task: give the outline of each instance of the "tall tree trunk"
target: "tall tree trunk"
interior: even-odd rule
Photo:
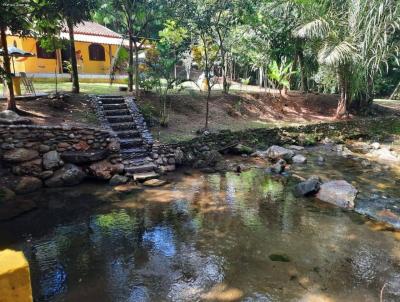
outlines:
[[[131,92],[133,91],[133,67],[134,63],[133,58],[133,39],[132,34],[131,25],[128,25],[129,45],[129,52],[128,79],[128,91]]]
[[[1,33],[1,42],[3,49],[4,70],[6,74],[6,81],[8,89],[7,102],[7,110],[17,111],[13,85],[12,78],[10,62],[10,58],[8,54],[8,48],[6,36],[6,28],[1,27],[3,28],[0,29]]]
[[[140,94],[139,77],[139,51],[137,45],[137,41],[135,41],[135,48],[134,46],[135,54],[135,94],[136,98],[139,98]]]
[[[205,130],[208,130],[209,114],[209,102],[211,94],[211,86],[208,78],[207,81],[207,91],[206,108],[206,115],[205,126]]]
[[[228,93],[228,85],[226,71],[226,54],[221,45],[221,64],[223,83],[223,91],[224,93]]]
[[[72,93],[79,93],[80,89],[79,84],[78,70],[77,63],[75,45],[73,25],[73,23],[71,20],[67,20],[67,24],[69,32],[70,42],[70,56],[72,71]]]
[[[260,67],[259,70],[259,86],[261,90],[263,86],[263,76],[264,74],[263,67]]]
[[[348,114],[348,105],[350,101],[350,97],[349,93],[350,89],[347,76],[347,74],[346,76],[347,70],[342,67],[339,67],[338,74],[338,78],[340,94],[340,98],[338,104],[336,112],[336,118],[340,119]]]
[[[299,51],[298,49],[297,56],[298,60],[300,69],[301,83],[301,91],[304,92],[308,92],[309,88],[308,85],[308,81],[306,72],[305,67],[305,63],[304,54],[302,49],[300,49]]]

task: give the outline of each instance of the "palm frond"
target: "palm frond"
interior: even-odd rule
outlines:
[[[336,66],[345,64],[356,61],[359,56],[357,52],[357,48],[353,45],[347,41],[343,41],[336,44],[332,43],[325,43],[321,50],[319,51],[318,56],[318,63],[332,66]]]
[[[298,38],[307,39],[323,38],[326,37],[330,30],[330,25],[326,20],[322,19],[317,19],[302,25],[298,27],[293,31],[293,35]]]

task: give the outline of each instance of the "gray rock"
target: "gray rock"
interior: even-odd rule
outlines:
[[[44,180],[50,178],[54,173],[55,172],[48,170],[50,171],[44,171],[41,173],[40,173],[39,177]]]
[[[400,229],[400,199],[396,198],[387,198],[383,196],[374,196],[368,199],[362,199],[358,200],[356,204],[355,211],[360,214],[365,215],[375,220],[386,223],[397,229]]]
[[[317,163],[319,164],[323,164],[325,162],[325,158],[324,157],[320,155],[320,156],[317,157]]]
[[[350,184],[344,180],[336,180],[330,181],[325,183],[320,186],[320,189],[316,197],[322,201],[327,202],[333,204],[342,208],[350,209],[354,209],[354,201],[358,193],[357,189]]]
[[[128,177],[122,175],[116,174],[110,179],[109,184],[115,186],[122,185],[127,183],[129,179]]]
[[[61,158],[60,157],[59,153],[56,151],[49,151],[43,155],[43,166],[45,170],[50,170],[57,169],[60,165]]]
[[[24,176],[19,179],[14,189],[15,193],[18,194],[26,194],[31,193],[36,191],[42,187],[42,181],[39,179],[35,177],[29,176]]]
[[[290,161],[295,154],[294,155],[294,151],[278,146],[274,145],[276,146],[271,146],[266,152],[267,157],[272,160],[283,159],[287,161]]]
[[[178,147],[175,151],[174,153],[176,164],[181,165],[179,164],[183,164],[184,160],[184,154],[182,150]]]
[[[48,150],[49,152],[51,148],[49,146],[42,144],[39,146],[39,152],[44,153],[48,152]]]
[[[61,158],[66,162],[76,164],[92,163],[93,162],[100,161],[106,158],[108,154],[107,150],[99,150],[95,151],[67,151],[62,153]]]
[[[86,176],[86,175],[81,168],[73,164],[67,164],[62,168],[54,172],[53,176],[45,181],[45,185],[49,187],[74,186],[73,185],[79,184],[83,181]]]
[[[387,163],[397,163],[400,161],[396,154],[392,153],[389,149],[385,148],[381,148],[381,149],[374,150],[369,154],[372,156],[376,157],[379,161]]]
[[[257,150],[257,151],[251,154],[250,156],[253,157],[258,157],[263,158],[267,157],[267,151],[263,151]]]
[[[266,172],[269,173],[276,174],[280,174],[284,172],[286,165],[286,161],[282,159],[279,159],[277,163],[276,163],[270,167],[266,169]]]
[[[297,151],[303,151],[305,148],[302,146],[292,145],[288,147],[289,149]]]
[[[360,163],[363,168],[368,168],[372,166],[370,162],[367,160],[362,160],[361,163]]]
[[[307,162],[307,158],[304,156],[300,154],[296,155],[292,158],[293,163],[298,164],[303,164]]]
[[[5,110],[0,112],[0,124],[32,124],[32,121],[28,118],[22,117],[20,116],[16,113],[12,111],[9,110]]]
[[[316,194],[320,189],[320,185],[321,185],[320,181],[318,177],[310,177],[309,179],[296,185],[295,190],[295,195],[298,196],[308,196]]]
[[[22,148],[16,148],[18,149],[13,149],[4,153],[4,160],[6,161],[15,163],[29,161],[38,157],[39,153],[35,150]]]
[[[246,146],[242,144],[238,144],[233,147],[229,149],[229,152],[233,154],[240,155],[244,154],[249,155],[253,153],[255,151],[250,147]]]
[[[204,155],[204,161],[206,166],[209,167],[213,167],[219,162],[223,160],[223,157],[218,151],[213,150],[206,152]]]
[[[374,142],[371,144],[371,148],[375,150],[377,150],[381,148],[381,147],[380,143],[376,142]]]

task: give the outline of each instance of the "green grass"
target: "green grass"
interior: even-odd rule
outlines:
[[[121,94],[117,88],[122,84],[115,84],[111,86],[107,83],[80,83],[80,89],[81,93],[92,94]],[[56,87],[54,82],[34,82],[34,87],[36,92],[51,93],[56,91]],[[71,91],[72,83],[68,82],[62,82],[58,84],[57,90],[61,92],[67,92]],[[0,89],[0,95],[4,94],[3,93],[3,88],[1,84]],[[21,87],[23,94],[25,88]]]

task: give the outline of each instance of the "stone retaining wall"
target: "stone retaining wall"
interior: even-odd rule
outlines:
[[[292,127],[248,129],[241,131],[233,132],[226,130],[194,138],[194,139],[174,144],[167,144],[157,147],[152,151],[159,154],[159,150],[168,150],[168,155],[163,157],[171,158],[173,154],[177,164],[192,165],[201,160],[214,162],[215,151],[223,151],[240,143],[251,147],[266,148],[272,145],[276,145],[295,144],[304,146],[313,144],[327,137],[335,139],[337,141],[342,141],[346,139],[371,136],[371,129],[378,127],[383,123],[389,125],[397,117],[388,117],[386,118],[372,118],[338,122],[313,124],[304,126]]]
[[[2,185],[20,194],[32,192],[44,185],[50,187],[76,185],[88,176],[109,180],[114,174],[123,172],[123,166],[119,154],[120,147],[114,133],[103,129],[59,126],[15,125],[8,126],[0,126],[0,145],[1,171],[3,175]]]

